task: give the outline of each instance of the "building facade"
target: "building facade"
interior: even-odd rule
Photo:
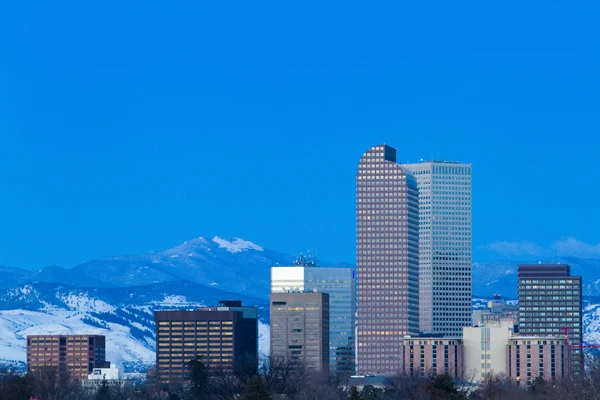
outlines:
[[[288,293],[270,293],[270,330],[271,334],[270,351],[273,361],[300,365],[310,370],[329,373],[329,294],[321,292],[292,292]]]
[[[562,264],[533,264],[531,265],[519,265],[518,273],[519,321],[519,335],[536,336],[551,336],[564,338],[566,333],[567,338],[573,348],[571,357],[573,366],[572,370],[575,375],[583,371],[583,354],[581,350],[583,330],[582,321],[582,280],[580,276],[570,276],[570,266]]]
[[[487,308],[473,311],[473,325],[477,326],[482,325],[486,326],[491,323],[498,323],[501,321],[511,321],[518,326],[518,305],[514,304],[509,304],[498,295],[495,295],[493,300],[488,301]]]
[[[507,348],[507,369],[506,376],[514,380],[520,385],[529,386],[538,377],[542,377],[545,381],[554,383],[558,380],[571,377],[571,347],[565,338],[532,336],[528,337],[522,336],[517,336],[510,339]]]
[[[402,164],[416,177],[419,193],[419,304],[420,330],[424,332],[441,333],[447,335],[461,335],[463,327],[471,326],[472,292],[472,225],[471,164],[453,162],[431,161],[412,164]]]
[[[67,371],[72,379],[77,380],[86,380],[94,368],[106,368],[111,364],[106,362],[105,355],[106,344],[105,336],[97,335],[29,335],[27,338],[27,372],[33,372],[45,367],[52,367],[56,368],[60,371]]]
[[[479,382],[487,376],[493,374],[506,373],[506,351],[508,340],[513,336],[513,321],[501,321],[501,322],[484,326],[463,328],[463,346],[464,350],[463,357],[464,362],[463,367],[464,379],[475,382]]]
[[[338,375],[353,375],[355,362],[354,339],[356,303],[355,294],[355,271],[351,268],[332,268],[299,265],[289,267],[285,266],[271,267],[271,293],[283,293],[297,291],[317,291],[329,294],[329,366],[332,373]]]
[[[200,359],[211,371],[227,373],[256,370],[258,359],[258,309],[254,307],[243,307],[241,301],[221,301],[217,307],[205,307],[190,311],[180,310],[155,312],[156,334],[156,379],[159,386],[182,385],[186,379],[188,362],[194,359]]]
[[[379,145],[371,148],[361,157],[356,178],[356,206],[358,297],[358,322],[357,339],[358,371],[359,375],[398,375],[402,368],[402,340],[405,335],[417,335],[419,331],[419,205],[417,182],[411,173],[396,162],[396,149],[386,145]]]
[[[461,337],[422,337],[406,337],[403,342],[403,373],[407,375],[425,377],[425,376],[446,374],[453,378],[463,379],[463,346]]]

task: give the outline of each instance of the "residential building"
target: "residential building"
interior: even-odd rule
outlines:
[[[270,293],[270,331],[271,335],[270,352],[271,356],[275,362],[280,361],[291,364],[293,368],[295,363],[311,370],[320,372],[329,371],[329,294],[321,292],[291,292],[287,293]]]
[[[554,383],[558,380],[571,377],[571,346],[566,338],[531,336],[516,336],[509,339],[507,349],[507,369],[506,376],[514,380],[520,385],[529,386],[538,377],[542,377],[545,381]]]
[[[417,335],[419,331],[419,205],[417,182],[411,173],[396,162],[396,149],[386,145],[377,145],[365,152],[360,161],[356,178],[356,206],[358,297],[358,320],[357,339],[358,371],[359,375],[398,375],[402,369],[402,340],[405,335]]]
[[[415,337],[407,336],[403,342],[403,373],[410,376],[419,376],[423,377],[431,375],[439,375],[446,374],[453,378],[463,379],[463,351],[462,337],[434,337],[422,335]]]
[[[217,307],[204,307],[189,311],[183,310],[155,311],[157,345],[156,356],[157,382],[160,386],[181,385],[186,379],[188,362],[194,359],[198,359],[214,372],[230,373],[238,371],[247,371],[256,370],[258,359],[258,308],[243,306],[241,301],[220,301]]]
[[[563,338],[566,336],[572,347],[572,358],[573,373],[577,374],[583,372],[583,354],[581,350],[583,330],[582,325],[582,280],[580,276],[570,276],[570,265],[560,264],[532,264],[530,265],[519,265],[518,271],[519,323],[519,334],[526,336],[550,336]]]
[[[509,338],[513,336],[513,329],[514,323],[511,321],[502,321],[488,326],[469,327],[463,328],[463,346],[464,350],[463,357],[464,362],[463,367],[463,372],[465,379],[474,382],[479,382],[487,376],[493,374],[505,373],[507,369],[507,365],[506,350]]]
[[[338,375],[354,375],[355,354],[354,349],[356,301],[355,296],[355,272],[353,268],[318,267],[300,262],[293,266],[279,266],[271,268],[271,293],[279,293],[309,291],[323,292],[329,294],[329,365],[331,373]]]
[[[419,327],[422,332],[441,333],[445,335],[461,335],[463,327],[471,326],[472,296],[472,217],[471,164],[442,161],[429,161],[412,164],[401,165],[413,174],[417,182],[419,198]]]
[[[104,368],[110,365],[105,359],[105,353],[106,345],[105,336],[99,335],[27,335],[27,372],[34,372],[42,368],[49,367],[53,367],[60,371],[67,371],[72,379],[77,380],[86,380],[94,368]]]

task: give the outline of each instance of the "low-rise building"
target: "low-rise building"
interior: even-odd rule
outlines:
[[[403,342],[403,373],[412,376],[422,376],[446,374],[454,378],[463,378],[463,345],[461,337],[441,337],[419,336],[414,337],[406,336]]]
[[[507,349],[506,356],[507,370],[506,375],[510,378],[515,380],[518,384],[528,386],[538,377],[542,378],[546,381],[552,382],[572,376],[571,359],[571,347],[566,338],[530,336],[516,336],[509,339]]]

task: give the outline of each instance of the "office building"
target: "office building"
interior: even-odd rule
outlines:
[[[77,380],[86,380],[94,368],[107,368],[110,364],[105,361],[105,351],[106,347],[105,336],[97,335],[27,335],[27,372],[34,372],[42,368],[49,367],[53,367],[58,369],[58,371],[67,371],[72,379]]]
[[[507,370],[506,375],[513,380],[519,385],[528,386],[538,377],[542,377],[545,381],[554,383],[558,380],[571,377],[571,348],[566,338],[531,336],[516,336],[509,339],[507,350]]]
[[[270,330],[271,336],[270,353],[274,362],[283,362],[292,366],[301,365],[309,370],[329,373],[329,294],[321,292],[292,292],[288,293],[270,293]]]
[[[418,223],[419,205],[417,182],[412,174],[396,162],[396,149],[386,145],[379,145],[371,148],[361,157],[356,178],[356,205],[358,301],[358,328],[357,339],[358,371],[359,375],[398,375],[402,368],[402,340],[405,335],[417,335],[419,331],[419,227]]]
[[[518,325],[518,305],[508,303],[498,295],[494,295],[493,300],[488,301],[486,309],[474,310],[473,313],[473,325],[477,326],[482,325],[486,326],[490,323],[504,321],[511,321]]]
[[[583,329],[582,328],[582,281],[580,276],[570,276],[570,266],[562,264],[534,264],[530,265],[519,265],[518,271],[519,323],[519,335],[539,336],[567,337],[572,347],[572,370],[575,375],[583,371],[583,354],[581,350]]]
[[[513,335],[513,329],[514,323],[511,321],[502,321],[488,326],[470,327],[463,328],[463,369],[464,379],[474,382],[479,382],[488,375],[505,373],[507,369],[507,359],[506,354],[508,341]]]
[[[300,262],[293,266],[280,266],[271,268],[271,293],[297,292],[306,291],[310,292],[315,291],[329,294],[329,364],[331,373],[338,375],[353,375],[355,360],[354,344],[355,316],[356,309],[354,269],[350,268],[335,268],[319,267]]]
[[[471,164],[441,161],[429,161],[412,164],[403,164],[403,167],[412,172],[416,179],[419,193],[419,327],[422,332],[442,333],[446,335],[460,335],[463,327],[471,326],[472,294],[472,255]]]
[[[94,368],[92,372],[88,376],[88,380],[81,382],[85,393],[91,395],[95,393],[105,384],[112,389],[118,390],[119,388],[132,387],[134,383],[133,380],[126,380],[122,370],[115,364],[112,364],[106,368]]]
[[[190,311],[181,310],[165,311],[155,311],[157,345],[156,353],[157,383],[161,386],[180,385],[184,383],[187,373],[187,363],[194,359],[200,359],[212,372],[230,373],[238,371],[249,371],[257,369],[258,355],[258,308],[242,306],[242,301],[221,301],[217,307],[205,307]]]
[[[463,346],[461,337],[441,337],[419,336],[417,337],[406,337],[403,342],[403,373],[410,376],[417,376],[424,377],[432,375],[439,375],[446,374],[453,378],[463,379]]]

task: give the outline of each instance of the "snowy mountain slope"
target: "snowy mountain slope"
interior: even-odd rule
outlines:
[[[152,312],[159,309],[192,309],[200,306],[217,304],[220,299],[241,299],[245,304],[260,306],[260,317],[266,316],[266,302],[242,295],[238,295],[184,281],[145,286],[121,288],[98,288],[86,289],[46,283],[34,283],[11,289],[0,290],[0,364],[9,364],[24,367],[25,356],[26,336],[32,334],[72,334],[85,333],[107,335],[107,360],[121,364],[129,371],[143,371],[154,363],[155,351],[155,329]],[[261,345],[268,349],[268,329],[261,325]]]
[[[116,286],[135,286],[181,280],[185,280],[208,286],[212,286],[227,291],[247,294],[254,297],[267,298],[269,291],[270,267],[279,264],[292,264],[294,257],[263,248],[251,242],[240,239],[227,240],[218,237],[208,238],[201,237],[186,242],[174,248],[160,252],[134,256],[115,257],[90,261],[74,267],[72,271],[80,275],[89,277]]]

